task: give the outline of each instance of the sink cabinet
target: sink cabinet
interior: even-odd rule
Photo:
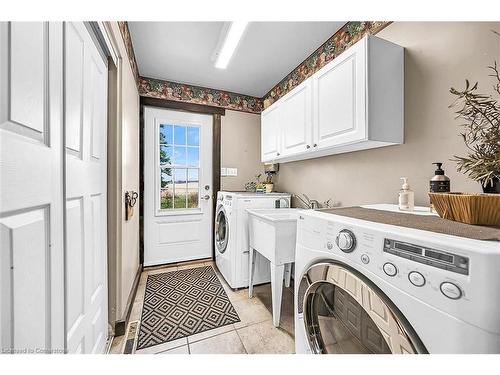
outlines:
[[[374,36],[366,36],[344,52],[263,112],[261,120],[262,162],[286,162],[403,143],[404,129],[404,51],[402,47]]]

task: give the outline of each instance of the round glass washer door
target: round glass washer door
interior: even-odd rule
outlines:
[[[302,278],[299,288],[299,302],[298,311],[303,313],[303,318],[307,339],[312,352],[318,354],[382,354],[427,353],[426,349],[411,326],[399,310],[379,288],[362,274],[343,263],[329,262],[317,264],[309,268]]]
[[[229,235],[229,224],[226,212],[222,205],[218,210],[216,215],[215,226],[215,244],[217,249],[221,254],[225,252],[227,247]]]

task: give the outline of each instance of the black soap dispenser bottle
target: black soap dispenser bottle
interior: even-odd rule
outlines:
[[[445,193],[450,192],[450,177],[446,176],[444,171],[441,167],[443,163],[438,162],[433,163],[438,167],[435,171],[435,175],[431,178],[430,183],[430,192],[439,193]],[[430,207],[431,212],[435,212],[435,211],[433,206],[431,202]]]

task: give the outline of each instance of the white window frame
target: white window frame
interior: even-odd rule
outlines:
[[[201,204],[201,187],[199,182],[201,179],[201,167],[202,143],[201,130],[202,124],[198,122],[186,123],[173,123],[167,120],[157,119],[155,123],[155,205],[155,216],[165,216],[188,215],[202,215]],[[178,208],[180,209],[173,208],[161,209],[161,200],[160,196],[161,192],[161,171],[162,167],[160,161],[160,125],[166,125],[192,127],[198,128],[199,134],[199,146],[197,146],[199,150],[198,179],[198,208]],[[172,177],[174,192],[173,199],[175,199],[175,188],[174,175]],[[183,166],[178,169],[196,169]],[[186,133],[186,147],[187,145],[187,131]],[[176,169],[175,164],[170,167]],[[172,148],[175,146],[172,143]]]

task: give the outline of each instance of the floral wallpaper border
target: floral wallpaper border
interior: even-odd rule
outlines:
[[[220,107],[227,109],[253,113],[259,113],[277,100],[285,95],[352,45],[368,34],[374,35],[390,24],[392,22],[380,21],[349,21],[322,45],[267,93],[263,98],[259,98],[215,89],[156,79],[140,76],[131,38],[127,22],[119,21],[118,23],[127,52],[130,64],[138,86],[139,95],[149,97]]]
[[[285,95],[328,63],[341,54],[345,50],[368,34],[373,35],[377,33],[390,24],[392,22],[380,21],[351,21],[348,22],[290,73],[266,94],[263,98],[264,109],[268,107],[277,100]]]
[[[226,109],[254,113],[260,113],[263,109],[263,104],[262,99],[250,96],[209,88],[167,81],[144,77],[139,77],[139,94],[142,96],[153,97],[162,99],[186,102],[205,105],[221,107]]]

